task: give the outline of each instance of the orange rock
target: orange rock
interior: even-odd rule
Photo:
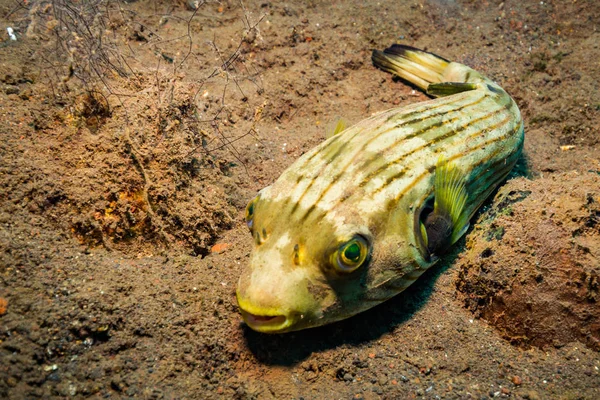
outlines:
[[[6,299],[2,298],[0,298],[0,316],[5,314],[7,310],[8,302]]]
[[[211,252],[216,253],[221,253],[227,249],[230,245],[229,243],[218,243],[211,247]]]

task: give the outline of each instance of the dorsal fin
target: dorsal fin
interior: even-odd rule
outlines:
[[[345,130],[349,127],[349,123],[348,122],[345,118],[341,117],[337,117],[333,122],[331,125],[329,125],[326,131],[326,139],[328,139],[340,133]]]

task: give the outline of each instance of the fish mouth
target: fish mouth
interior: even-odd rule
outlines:
[[[294,325],[297,319],[294,313],[286,313],[281,310],[269,307],[264,309],[253,304],[248,304],[248,302],[241,300],[238,294],[238,303],[243,320],[253,330],[264,333],[279,333],[287,331]]]
[[[293,324],[294,319],[282,314],[278,315],[264,315],[251,313],[240,308],[241,313],[245,323],[252,329],[259,332],[268,333],[274,333],[283,332]]]

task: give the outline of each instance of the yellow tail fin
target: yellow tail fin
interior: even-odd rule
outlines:
[[[478,88],[482,82],[494,84],[476,71],[462,64],[449,61],[434,54],[405,45],[395,44],[383,51],[373,50],[372,57],[373,64],[377,67],[398,76],[418,87],[430,95],[436,97],[446,96]]]
[[[396,75],[404,79],[426,91],[430,83],[440,83],[445,81],[443,75],[444,71],[450,63],[448,60],[428,52],[404,45],[395,44],[383,51],[374,50],[372,54],[372,60],[374,65],[381,69]]]

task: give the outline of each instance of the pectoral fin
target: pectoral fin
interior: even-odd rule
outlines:
[[[436,167],[434,182],[434,209],[425,219],[420,228],[424,242],[430,254],[438,255],[454,243],[465,233],[469,226],[468,217],[464,211],[468,195],[466,189],[466,176],[456,165],[447,162],[444,158],[440,157]]]

